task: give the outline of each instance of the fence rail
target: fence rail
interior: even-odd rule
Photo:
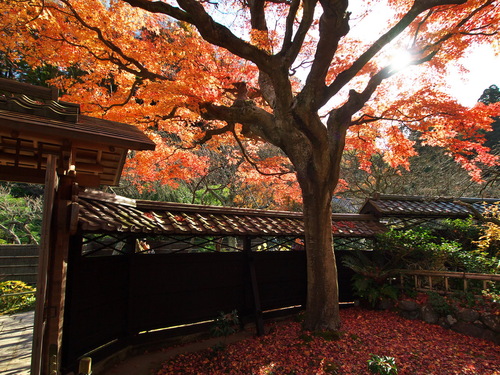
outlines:
[[[37,277],[38,257],[38,245],[0,245],[0,281],[15,280],[19,280],[31,285],[35,285]]]
[[[487,274],[460,272],[438,271],[418,270],[399,270],[401,286],[404,287],[407,276],[413,277],[414,288],[418,291],[434,291],[444,293],[449,293],[457,289],[451,287],[450,279],[458,280],[462,280],[463,284],[463,291],[467,292],[471,290],[470,285],[470,281],[475,280],[481,281],[481,290],[485,290],[489,288],[490,285],[500,281],[500,274]]]

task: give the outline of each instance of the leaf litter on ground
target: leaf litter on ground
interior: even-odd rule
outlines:
[[[340,335],[332,335],[303,331],[300,322],[290,320],[272,323],[268,334],[240,341],[229,345],[222,350],[211,348],[201,351],[181,354],[163,363],[156,375],[185,374],[202,374],[217,375],[221,374],[274,375],[322,375],[326,374],[353,375],[371,374],[366,364],[372,355],[395,357],[399,375],[469,375],[500,375],[500,346],[492,342],[463,335],[436,325],[429,324],[418,320],[408,320],[390,311],[374,311],[353,307],[341,310],[342,327]]]

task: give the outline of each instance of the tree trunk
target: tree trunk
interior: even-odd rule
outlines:
[[[332,189],[322,184],[302,184],[303,195],[304,217],[307,260],[307,273],[308,281],[306,315],[304,328],[311,331],[324,330],[338,331],[340,327],[337,268],[333,246],[333,239],[331,225],[332,216],[331,207]],[[303,191],[308,189],[312,191]]]

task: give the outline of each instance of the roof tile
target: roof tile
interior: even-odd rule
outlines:
[[[132,207],[131,200],[118,199],[113,195],[108,195],[101,192],[83,191],[79,198],[80,209],[79,226],[80,230],[91,232],[127,232],[142,233],[212,235],[227,235],[238,236],[242,235],[263,236],[304,236],[303,214],[296,212],[256,210],[222,207],[180,204],[164,202],[136,201],[136,207]],[[345,214],[333,216],[332,223],[333,235],[339,237],[371,237],[378,233],[384,232],[386,228],[375,217],[368,215]]]

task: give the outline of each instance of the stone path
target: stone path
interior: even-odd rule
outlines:
[[[30,372],[34,314],[34,310],[29,312],[19,313],[11,315],[0,315],[0,374],[5,375],[28,375]]]

